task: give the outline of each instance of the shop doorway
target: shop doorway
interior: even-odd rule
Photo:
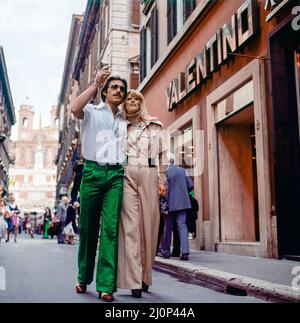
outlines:
[[[220,242],[259,242],[259,219],[258,204],[257,181],[256,150],[254,119],[254,111],[253,104],[247,107],[232,116],[217,124],[218,158],[219,188],[220,238]]]
[[[270,35],[271,71],[272,103],[274,114],[274,122],[273,127],[274,131],[275,159],[274,167],[275,179],[276,209],[278,233],[278,241],[279,257],[289,259],[300,260],[300,123],[300,40],[300,33],[291,29],[290,20]]]
[[[211,236],[211,243],[216,251],[253,256],[271,257],[275,254],[276,250],[272,240],[276,233],[276,228],[272,223],[273,219],[270,215],[271,202],[268,135],[266,107],[264,65],[258,60],[254,60],[247,65],[207,96],[207,124],[209,203],[209,209]]]

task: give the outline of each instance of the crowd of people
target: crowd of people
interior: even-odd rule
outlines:
[[[20,233],[28,234],[32,239],[37,235],[45,239],[57,237],[59,243],[67,243],[71,245],[75,244],[74,239],[75,235],[79,233],[78,227],[79,207],[79,202],[77,201],[69,203],[68,197],[63,197],[62,203],[58,204],[57,208],[51,211],[51,207],[46,207],[44,213],[38,213],[35,211],[28,213],[21,210],[16,203],[15,198],[13,194],[9,194],[8,198],[6,199],[4,188],[0,185],[0,245],[3,239],[6,243],[10,242],[11,236],[12,234],[14,237],[14,242],[17,243],[17,238]],[[66,211],[65,216],[62,210]]]

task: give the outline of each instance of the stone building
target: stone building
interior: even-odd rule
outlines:
[[[38,128],[34,128],[34,111],[32,106],[25,104],[20,106],[18,122],[17,139],[11,143],[12,153],[14,156],[14,164],[10,169],[10,183],[9,192],[14,195],[19,206],[24,210],[39,209],[43,209],[48,206],[53,208],[55,201],[56,179],[56,168],[54,162],[57,154],[58,144],[58,124],[56,114],[56,105],[49,111],[51,123],[46,127],[41,127],[41,119]]]
[[[75,119],[71,112],[71,106],[73,99],[78,95],[78,82],[74,79],[72,77],[74,62],[78,44],[78,41],[83,19],[83,15],[73,15],[72,20],[64,69],[59,97],[58,101],[57,114],[59,121],[59,146],[56,159],[57,171],[57,178],[56,201],[57,203],[62,196],[68,194],[68,189],[73,180],[73,174],[72,167],[74,163],[79,157],[80,153],[79,130],[79,121]]]
[[[96,70],[102,63],[111,65],[112,75],[118,75],[128,80],[129,88],[137,88],[139,79],[139,15],[140,1],[136,0],[115,0],[93,1],[89,0],[87,4],[79,41],[77,56],[75,61],[73,77],[79,82],[79,92],[81,93],[92,82]]]
[[[16,123],[15,111],[12,98],[7,71],[3,48],[0,45],[0,184],[4,187],[7,192],[8,188],[8,178],[10,158],[9,145],[9,141],[11,133],[11,127]]]

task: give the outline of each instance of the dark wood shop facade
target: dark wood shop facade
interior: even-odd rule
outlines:
[[[142,81],[139,88],[145,96],[147,107],[151,115],[159,116],[171,135],[170,148],[175,154],[178,162],[186,166],[195,181],[195,194],[200,206],[197,229],[197,248],[206,250],[264,257],[300,256],[300,152],[299,148],[300,128],[300,100],[299,96],[300,72],[299,34],[296,1],[250,0],[219,1],[199,0],[190,2],[193,10],[172,38],[162,30],[171,31],[173,21],[168,14],[171,10],[179,15],[178,7],[164,5],[159,0],[147,7],[141,20],[141,34],[150,24],[149,41],[142,37],[141,55],[143,55],[141,70]],[[150,36],[154,25],[148,22],[154,17],[157,27],[156,39]],[[146,55],[142,48],[147,48]],[[151,50],[155,44],[155,51]]]

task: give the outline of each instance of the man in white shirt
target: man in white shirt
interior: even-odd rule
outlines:
[[[127,82],[119,77],[109,77],[110,69],[107,65],[97,73],[94,83],[81,94],[74,102],[72,106],[72,111],[77,118],[82,119],[81,131],[82,153],[86,161],[84,166],[80,191],[80,202],[81,206],[79,219],[80,239],[78,257],[78,283],[76,287],[77,293],[85,293],[88,285],[92,283],[99,232],[100,214],[102,214],[98,264],[96,278],[96,288],[102,301],[110,302],[114,300],[113,294],[116,290],[117,270],[118,236],[119,215],[122,203],[123,189],[123,180],[126,148],[127,122],[125,117],[119,106],[125,99],[127,91]],[[98,87],[102,88],[101,93],[102,102],[98,105],[88,104],[97,92]]]

